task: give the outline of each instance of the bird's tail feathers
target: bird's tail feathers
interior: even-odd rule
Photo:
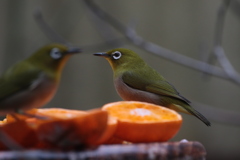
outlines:
[[[182,112],[193,115],[196,117],[208,126],[211,126],[211,124],[207,119],[206,117],[205,117],[200,113],[190,106],[185,106],[183,107],[179,105],[175,104],[174,103],[174,108],[172,105],[170,108],[174,109],[174,110]]]

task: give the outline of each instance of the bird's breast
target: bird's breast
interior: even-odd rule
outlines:
[[[161,101],[161,97],[153,93],[148,92],[137,89],[134,88],[129,86],[125,83],[123,81],[121,77],[114,79],[114,83],[116,90],[121,98],[124,100],[131,101],[139,101],[151,103],[157,104]]]
[[[1,101],[0,102],[0,113],[3,114],[14,112],[21,109],[22,110],[28,109],[41,107],[42,106],[49,102],[53,97],[57,89],[58,83],[54,80],[44,75],[42,75],[42,77],[32,82],[32,84],[28,88],[18,92],[11,96]]]

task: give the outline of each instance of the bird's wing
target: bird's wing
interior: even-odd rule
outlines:
[[[40,76],[41,72],[41,71],[35,68],[33,68],[26,64],[20,63],[18,63],[9,69],[4,73],[3,74],[0,79],[0,101],[5,99],[8,98],[8,97],[18,93],[21,91],[28,89],[30,89],[31,86],[34,85],[35,80]]]
[[[187,103],[189,103],[191,102],[179,94],[179,92],[175,89],[173,85],[172,85],[164,79],[163,78],[155,79],[148,78],[148,76],[145,77],[139,74],[134,74],[130,72],[125,72],[122,76],[123,82],[129,86],[133,88],[149,92],[160,95],[165,96],[172,97],[183,101]]]

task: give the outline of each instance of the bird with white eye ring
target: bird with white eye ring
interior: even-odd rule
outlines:
[[[43,47],[39,49],[29,57],[17,63],[4,72],[0,77],[0,114],[15,113],[15,112],[25,114],[25,110],[33,108],[37,108],[42,106],[49,102],[52,99],[56,92],[60,82],[61,74],[63,68],[69,57],[75,53],[79,53],[81,49],[77,48],[70,48],[61,44],[50,44]]]
[[[96,53],[93,55],[104,57],[110,64],[113,70],[114,76],[113,75],[114,80],[114,84],[117,91],[120,96],[123,100],[132,101],[139,101],[151,103],[166,107],[177,111],[193,115],[199,119],[208,126],[212,125],[202,114],[197,111],[190,105],[190,101],[184,97],[177,91],[173,85],[172,85],[162,76],[155,70],[145,63],[141,57],[131,50],[122,48],[118,48],[105,52],[100,53]]]
[[[39,49],[33,54],[27,58],[15,64],[4,72],[0,77],[0,115],[10,114],[18,120],[13,113],[19,113],[28,116],[33,116],[25,111],[32,108],[37,108],[42,106],[49,102],[53,97],[58,87],[61,77],[61,73],[65,63],[72,54],[81,52],[79,48],[69,48],[61,44],[50,44],[43,47]],[[0,141],[11,150],[22,150],[23,148],[15,142],[4,132],[0,129]],[[35,117],[39,117],[38,115],[34,116]]]

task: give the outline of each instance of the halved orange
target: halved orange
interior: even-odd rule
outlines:
[[[14,113],[10,114],[7,114],[5,119],[3,120],[6,120],[7,123],[14,122],[16,121],[16,119],[20,120],[24,120],[32,118],[32,117],[27,116],[22,114]],[[34,109],[36,108],[28,110],[25,112],[28,113],[32,115],[34,115],[37,111],[39,109]]]
[[[101,144],[105,144],[106,143],[111,139],[115,132],[117,128],[117,121],[118,123],[117,119],[111,116],[108,116],[108,122],[107,127],[103,134],[96,142],[97,145]]]
[[[181,115],[176,112],[165,107],[160,106],[148,103],[135,101],[121,101],[107,104],[102,107],[102,110],[106,110],[112,116],[118,119],[118,124],[117,129],[114,135],[117,138],[131,142],[139,143],[142,142],[159,142],[166,141],[172,138],[178,132],[180,128],[182,123],[182,119]]]
[[[34,118],[34,115],[44,118],[48,119],[67,119],[72,118],[86,114],[88,113],[86,111],[74,110],[59,108],[41,108],[39,109],[31,109],[26,111],[26,113],[31,115],[32,116],[28,116],[20,114],[14,113],[16,114],[7,114],[6,118],[7,122],[11,122],[16,120],[15,117],[20,120],[25,120],[32,121],[33,119],[37,120],[35,119],[41,120],[41,118]]]
[[[43,116],[45,116],[53,118],[67,119],[72,118],[78,117],[84,115],[86,115],[88,111],[75,110],[59,108],[43,108],[41,109],[37,109],[35,113],[37,115],[45,117]]]
[[[0,126],[4,131],[18,143],[28,148],[49,149],[54,149],[58,148],[65,149],[73,149],[77,147],[90,146],[94,146],[105,141],[111,137],[116,128],[116,120],[111,120],[113,121],[108,120],[108,112],[100,109],[94,109],[86,111],[73,110],[67,109],[55,108],[44,109],[36,109],[26,112],[32,115],[31,117],[15,114],[14,115],[18,120],[11,116],[12,115],[7,115],[7,117]],[[29,134],[30,133],[36,137],[29,140],[28,141],[26,136],[30,137]],[[0,141],[0,150],[5,147]],[[33,116],[36,115],[46,119],[36,118]],[[32,142],[30,144],[25,142],[26,141]]]
[[[66,110],[66,111],[62,113],[64,118],[60,119],[59,118],[47,121],[44,123],[40,123],[36,130],[38,136],[40,140],[51,145],[52,146],[62,148],[69,148],[83,146],[91,146],[96,145],[96,141],[103,135],[107,127],[108,123],[107,124],[108,118],[108,113],[99,109],[95,109],[88,111],[85,113],[78,116],[75,116],[79,113],[70,113],[73,111]],[[65,114],[71,114],[70,118],[65,118],[69,116]]]
[[[0,127],[0,132],[4,132],[1,134],[6,134],[11,140],[16,142],[17,143],[21,146],[25,148],[29,148],[32,146],[37,144],[38,143],[38,139],[34,129],[29,126],[25,121],[20,120],[18,121],[8,123],[6,122],[2,125]],[[4,137],[1,137],[0,140],[0,150],[7,150],[11,148],[8,148],[3,144],[1,139]]]

